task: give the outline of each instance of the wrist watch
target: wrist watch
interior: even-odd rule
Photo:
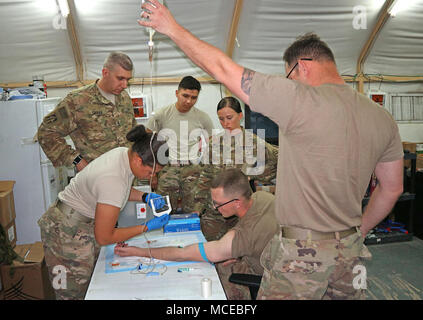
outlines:
[[[75,166],[84,158],[80,155],[79,155],[73,160],[73,163]]]
[[[142,201],[145,203],[147,203],[146,200],[147,195],[148,197],[148,193],[144,193],[142,196]]]

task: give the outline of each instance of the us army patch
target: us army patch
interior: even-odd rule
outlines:
[[[57,121],[57,116],[54,112],[53,114],[48,115],[44,118],[44,122],[47,124],[51,124]]]

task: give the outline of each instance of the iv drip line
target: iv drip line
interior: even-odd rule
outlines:
[[[153,60],[154,46],[153,37],[155,33],[154,29],[150,27],[147,27],[146,30],[149,34],[149,40],[147,44],[148,46],[148,53],[150,65],[150,87],[151,107],[151,113],[154,114],[153,92]],[[163,0],[158,0],[160,4],[163,4]],[[143,3],[147,1],[148,3],[148,0],[142,0],[142,4]]]
[[[154,113],[153,95],[153,64],[151,59],[150,61],[150,89],[151,105],[151,113]]]

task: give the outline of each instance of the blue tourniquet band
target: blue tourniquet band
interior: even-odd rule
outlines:
[[[205,262],[209,262],[210,264],[210,262],[207,258],[204,248],[204,244],[202,243],[198,243],[199,250],[202,257]]]

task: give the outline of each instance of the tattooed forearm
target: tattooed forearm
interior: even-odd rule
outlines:
[[[244,92],[245,93],[249,96],[250,94],[251,82],[255,72],[247,68],[244,68],[241,81],[241,87]]]

